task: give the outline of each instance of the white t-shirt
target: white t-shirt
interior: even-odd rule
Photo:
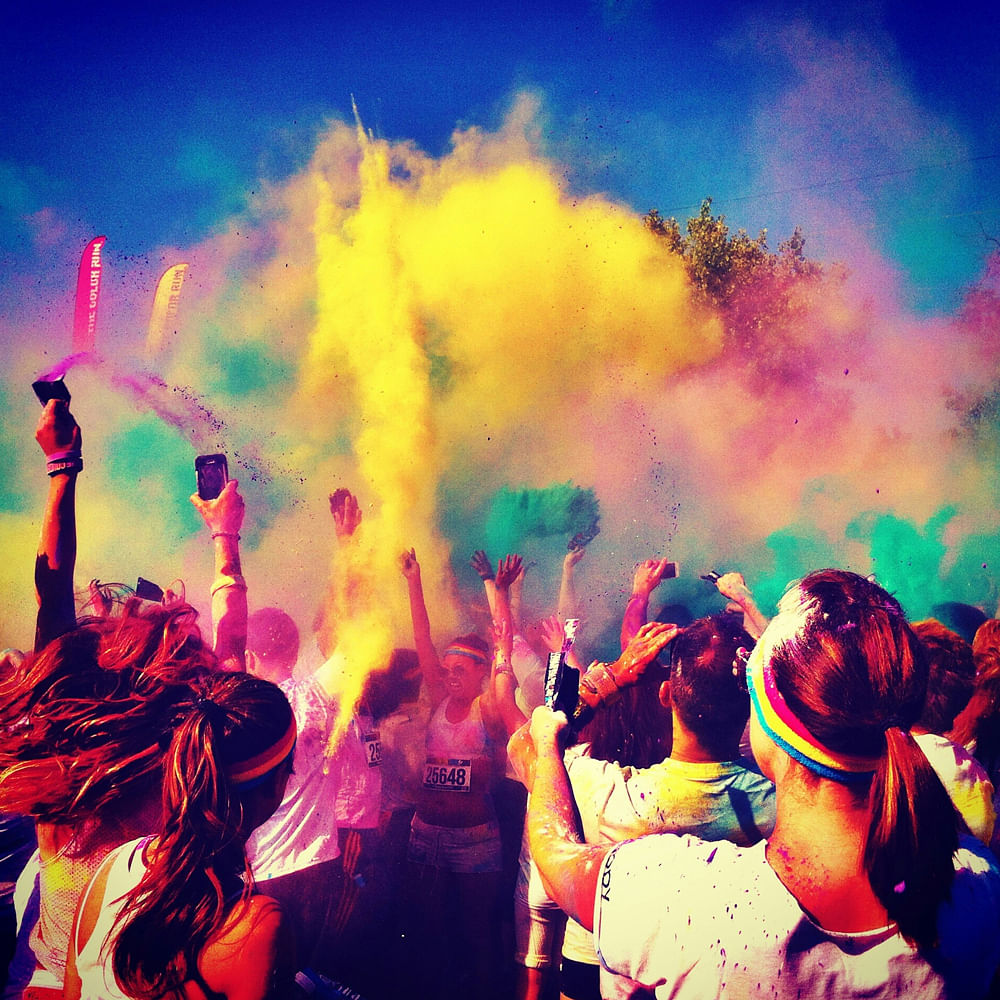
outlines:
[[[904,941],[893,926],[860,934],[832,934],[812,922],[766,862],[764,842],[746,849],[725,842],[709,843],[694,837],[660,834],[619,845],[604,859],[595,902],[595,937],[602,962],[609,968],[654,988],[657,998],[700,1000],[717,997],[756,997],[783,1000],[810,998],[973,998],[983,996],[1000,959],[1000,870],[993,855],[976,839],[963,835],[950,902],[942,905],[939,914],[940,945],[931,956],[934,966]]]
[[[279,686],[289,700],[298,730],[293,766],[282,803],[272,817],[252,834],[247,844],[247,852],[256,881],[263,881],[296,872],[339,857],[340,852],[334,808],[338,778],[337,769],[330,766],[326,750],[336,711],[335,704],[320,683],[311,677],[283,681]]]
[[[426,733],[430,712],[429,707],[422,703],[407,703],[400,706],[395,712],[380,720],[379,729],[382,752],[382,810],[389,811],[414,807],[418,800],[422,782],[426,753]]]
[[[692,833],[708,841],[727,840],[743,845],[753,844],[772,832],[775,819],[774,785],[747,761],[717,762],[687,762],[668,758],[647,768],[638,769],[584,756],[565,760],[586,843],[614,843],[651,833]],[[568,919],[562,954],[577,961],[597,964],[593,936],[576,921]],[[612,994],[611,985],[603,982],[602,993]]]
[[[81,983],[81,1000],[128,1000],[116,978],[113,969],[113,963],[116,922],[125,905],[125,896],[137,887],[146,870],[142,854],[152,837],[147,837],[126,843],[116,853],[110,864],[102,904],[90,936],[81,948],[77,940],[76,970]],[[91,891],[89,886],[81,902],[81,908]]]
[[[382,799],[382,748],[379,730],[375,726],[373,718],[369,714],[356,713],[341,736],[330,762],[331,769],[335,769],[338,776],[335,806],[336,825],[352,829],[371,829],[378,826]]]
[[[774,785],[749,761],[712,762],[708,763],[680,761],[668,758],[647,768],[632,768],[582,755],[566,761],[573,794],[581,815],[587,843],[612,843],[654,832],[685,832],[710,840],[727,839],[745,846],[771,834],[775,819]]]

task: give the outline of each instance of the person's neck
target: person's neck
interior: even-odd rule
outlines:
[[[692,763],[722,763],[734,760],[738,757],[738,741],[734,741],[731,747],[725,747],[726,755],[707,749],[691,731],[687,728],[679,717],[676,711],[672,711],[672,737],[670,759],[681,762]]]
[[[849,787],[827,780],[800,777],[778,782],[776,825],[766,847],[767,863],[812,919],[827,930],[846,933],[873,930],[891,923],[885,909],[872,890],[864,864],[864,849],[868,826],[868,808]]]

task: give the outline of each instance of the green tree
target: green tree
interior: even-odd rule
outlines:
[[[773,252],[769,248],[765,229],[754,239],[742,228],[732,235],[723,215],[712,215],[712,198],[705,198],[697,215],[688,219],[684,232],[675,218],[663,218],[655,208],[645,215],[644,224],[675,254],[682,258],[692,287],[723,319],[728,346],[746,351],[747,360],[758,372],[779,374],[794,367],[801,371],[808,345],[801,326],[812,295],[824,281],[835,280],[837,275],[827,275],[820,264],[805,257],[805,238],[799,228]]]

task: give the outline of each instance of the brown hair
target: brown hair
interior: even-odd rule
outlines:
[[[671,702],[679,717],[703,747],[721,761],[730,759],[735,755],[750,712],[750,701],[746,686],[744,663],[737,658],[738,648],[753,649],[754,641],[742,626],[742,616],[726,612],[699,619],[683,629],[671,642]]]
[[[99,820],[118,809],[133,810],[137,797],[159,793],[162,757],[171,735],[176,707],[190,701],[192,686],[217,666],[214,655],[202,641],[193,608],[181,605],[168,609],[131,598],[116,617],[90,619],[56,639],[23,662],[0,682],[0,810],[32,815],[40,821],[74,826],[85,820]]]
[[[924,707],[918,722],[919,727],[929,732],[942,735],[951,729],[957,716],[968,703],[973,691],[976,669],[971,645],[959,635],[935,619],[929,619],[913,624],[913,629],[926,650],[929,666],[928,688]]]
[[[601,708],[580,732],[577,741],[591,743],[589,755],[596,759],[611,761],[621,766],[644,768],[661,761],[670,754],[672,734],[671,712],[660,703],[658,694],[661,684],[669,678],[668,671],[655,660],[640,675],[636,683],[623,689],[618,700]]]
[[[136,889],[131,892],[118,921],[120,928],[113,959],[114,973],[130,996],[150,1000],[178,991],[196,968],[198,956],[208,941],[220,930],[233,904],[233,895],[245,900],[253,889],[253,878],[245,851],[244,808],[255,786],[240,786],[228,776],[231,766],[254,757],[286,735],[293,720],[289,703],[279,688],[266,680],[241,673],[219,673],[207,679],[198,697],[182,712],[164,760],[163,793],[163,828],[150,864]],[[273,777],[276,767],[264,777]]]
[[[966,707],[956,719],[950,738],[961,745],[972,748],[975,756],[987,770],[995,787],[1000,779],[1000,620],[990,618],[980,626],[975,635],[972,648],[977,672],[972,695]]]

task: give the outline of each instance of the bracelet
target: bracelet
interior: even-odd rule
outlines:
[[[77,459],[81,458],[81,448],[70,448],[46,454],[46,458],[48,462],[60,461],[68,459]]]
[[[588,691],[594,698],[586,700],[607,704],[614,702],[620,695],[620,690],[612,672],[607,664],[598,663],[585,673],[580,679],[580,685]]]
[[[51,460],[47,462],[47,473],[50,478],[60,474],[67,473],[76,473],[82,471],[83,467],[82,457],[77,457],[73,459],[59,460]]]
[[[246,591],[247,587],[244,577],[240,574],[235,574],[232,576],[221,576],[217,577],[213,584],[210,594],[214,597],[219,590],[227,588],[234,588]]]
[[[234,538],[237,542],[241,540],[241,535],[237,532],[217,531],[210,534],[213,540],[220,537]]]

